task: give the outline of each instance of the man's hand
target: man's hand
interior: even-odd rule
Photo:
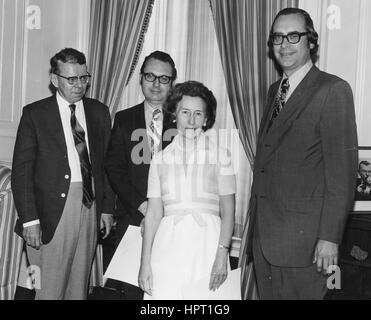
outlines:
[[[332,265],[337,265],[338,263],[338,244],[331,242],[323,240],[318,240],[315,250],[313,263],[317,263],[317,271],[319,272],[323,272],[324,275],[328,273],[328,267]]]
[[[100,229],[105,229],[105,235],[101,238],[103,239],[107,238],[112,228],[113,224],[113,216],[112,214],[108,214],[102,213],[101,216],[100,225]]]
[[[30,246],[35,249],[39,250],[42,244],[43,244],[41,239],[42,237],[42,233],[41,229],[40,224],[36,224],[28,227],[23,228],[23,237],[28,246]]]
[[[143,215],[144,217],[146,214],[148,203],[148,201],[145,201],[139,206],[138,211],[141,212]]]

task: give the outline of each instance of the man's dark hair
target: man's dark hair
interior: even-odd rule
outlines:
[[[273,30],[275,23],[280,16],[294,14],[299,14],[304,18],[306,31],[310,33],[307,35],[308,41],[308,43],[312,43],[314,46],[310,51],[312,61],[315,63],[318,57],[318,48],[319,50],[318,39],[319,37],[317,32],[315,31],[313,21],[309,14],[304,10],[297,8],[286,8],[282,10],[276,15],[276,16],[273,22],[270,32],[268,43],[269,48],[272,50],[273,46],[272,38],[271,38],[274,30]]]
[[[361,166],[362,165],[368,166],[371,165],[371,163],[369,161],[365,160],[364,160],[360,162],[359,165],[358,169],[360,172]]]
[[[171,91],[165,103],[164,108],[164,122],[168,123],[168,127],[175,118],[176,109],[178,103],[182,100],[183,96],[198,97],[204,101],[206,105],[206,119],[207,117],[206,125],[202,129],[205,131],[211,128],[215,122],[217,102],[212,92],[205,86],[201,83],[196,81],[188,81],[183,83],[177,84],[174,87]]]
[[[59,71],[58,65],[58,61],[65,63],[77,63],[81,65],[87,64],[86,63],[86,58],[84,54],[75,49],[71,48],[65,48],[53,56],[50,61],[51,69],[50,68],[50,73],[58,73]]]
[[[177,72],[174,61],[173,60],[170,55],[164,52],[160,51],[155,51],[150,54],[151,55],[146,56],[144,61],[142,65],[140,70],[140,74],[143,75],[146,63],[151,59],[155,59],[170,64],[172,69],[172,75],[173,79],[172,83],[176,78],[177,76]]]

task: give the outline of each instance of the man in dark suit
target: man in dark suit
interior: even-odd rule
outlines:
[[[39,268],[41,285],[36,291],[36,299],[86,299],[90,272],[97,242],[98,228],[105,228],[105,237],[109,234],[113,221],[114,195],[109,185],[104,169],[104,158],[110,134],[111,122],[108,108],[98,101],[84,97],[90,79],[84,54],[72,48],[66,48],[51,58],[50,81],[56,89],[56,94],[48,98],[32,103],[24,108],[17,135],[13,158],[12,177],[12,187],[15,203],[19,218],[16,227],[16,232],[24,238],[27,244],[27,253],[30,264]]]
[[[338,264],[338,246],[341,241],[348,213],[352,206],[357,166],[357,138],[352,91],[349,85],[342,79],[321,71],[314,66],[311,57],[314,59],[318,48],[318,35],[314,29],[312,20],[307,12],[293,7],[280,11],[274,21],[268,43],[277,63],[283,71],[282,79],[271,86],[268,93],[268,98],[261,122],[254,168],[254,178],[251,196],[252,221],[250,225],[253,231],[253,257],[260,299],[322,299],[326,292],[326,274],[329,266]]]
[[[133,107],[121,111],[116,114],[106,159],[106,169],[110,183],[117,197],[115,218],[117,222],[117,237],[118,243],[125,233],[129,225],[139,226],[144,220],[147,207],[147,184],[149,168],[152,155],[168,145],[171,139],[171,124],[163,123],[164,116],[163,107],[177,74],[174,61],[166,52],[156,51],[146,57],[140,70],[141,76],[140,82],[145,101]],[[143,299],[143,293],[140,288],[125,283],[123,290],[126,299]]]

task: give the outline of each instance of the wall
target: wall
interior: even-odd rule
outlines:
[[[371,39],[369,35],[371,34],[371,21],[369,18],[371,14],[371,1],[367,0],[299,0],[299,6],[310,13],[314,21],[316,28],[320,35],[320,52],[319,67],[326,71],[337,75],[343,78],[349,82],[353,90],[355,101],[355,106],[357,121],[358,137],[360,146],[371,146],[371,136],[370,132],[371,120],[371,90],[368,89],[371,82]]]
[[[0,160],[11,161],[17,129],[23,106],[29,103],[50,95],[49,86],[49,59],[62,48],[70,46],[86,52],[88,40],[88,31],[90,0],[0,0],[0,116]]]

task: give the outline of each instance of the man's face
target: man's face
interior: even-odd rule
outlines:
[[[143,94],[146,100],[150,103],[154,105],[162,105],[166,100],[168,96],[171,86],[172,80],[167,84],[161,84],[157,78],[154,82],[148,82],[142,74],[141,85]],[[145,73],[151,73],[156,76],[160,76],[164,75],[172,78],[172,68],[170,64],[156,59],[151,59],[147,61],[143,71]]]
[[[62,77],[78,77],[83,76],[88,74],[86,65],[81,65],[77,63],[65,63],[58,61],[58,70],[57,72],[60,76],[53,74],[51,76],[51,80],[53,84],[57,89],[60,95],[67,101],[71,104],[80,101],[83,97],[85,95],[88,84],[86,83],[82,83],[80,79],[74,84],[69,84],[67,79]]]
[[[360,166],[359,173],[362,180],[365,183],[369,185],[371,185],[371,164],[369,165],[361,164]]]
[[[298,43],[294,44],[289,43],[286,37],[281,45],[273,45],[273,50],[275,58],[287,76],[291,75],[302,67],[310,58],[310,50],[314,45],[308,43],[307,35],[303,35]],[[276,21],[273,28],[273,33],[285,35],[291,32],[297,32],[301,33],[306,31],[304,18],[299,14],[281,15]]]

